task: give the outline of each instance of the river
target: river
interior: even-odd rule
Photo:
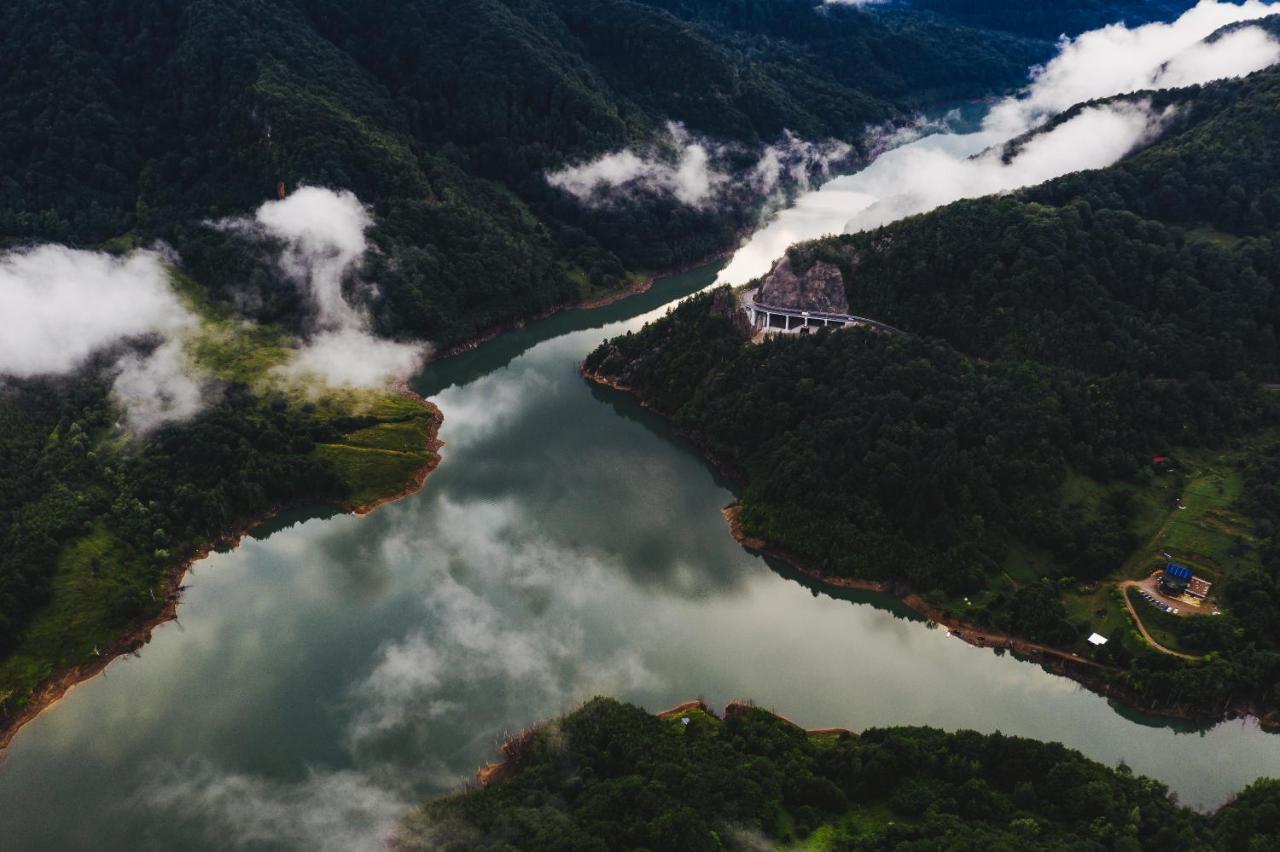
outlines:
[[[586,384],[576,365],[598,342],[661,314],[664,305],[710,284],[717,267],[660,280],[650,292],[601,308],[558,315],[428,367],[416,383],[445,412],[443,463],[422,492],[363,517],[297,512],[195,566],[176,622],[161,626],[141,654],[119,660],[20,731],[0,766],[0,844],[6,849],[376,848],[405,805],[457,789],[494,751],[503,733],[566,711],[595,694],[611,694],[655,710],[701,695],[715,706],[747,697],[809,726],[865,727],[904,724],[978,729],[1061,741],[1111,765],[1122,761],[1169,784],[1189,805],[1214,807],[1260,774],[1280,775],[1280,739],[1240,721],[1198,731],[1143,718],[1025,662],[961,644],[880,597],[824,594],[734,543],[719,512],[732,498],[731,488],[659,419],[622,394]]]

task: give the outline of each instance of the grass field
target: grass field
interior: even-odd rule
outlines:
[[[891,826],[897,823],[909,824],[913,822],[895,813],[887,802],[878,802],[853,808],[841,819],[820,826],[794,848],[806,852],[832,852],[849,848],[848,844],[851,839],[871,841],[883,834]]]
[[[379,418],[379,423],[349,432],[343,442],[318,445],[313,452],[332,466],[350,490],[349,502],[363,505],[405,489],[420,470],[434,460],[434,453],[428,446],[433,425],[433,413],[415,400],[405,396],[383,394],[372,400],[362,409],[370,416]]]

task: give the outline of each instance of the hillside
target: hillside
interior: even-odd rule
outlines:
[[[1197,717],[1280,711],[1280,638],[1274,631],[1280,594],[1275,517],[1261,474],[1280,453],[1278,401],[1260,383],[1276,380],[1280,210],[1271,199],[1280,115],[1280,73],[1264,72],[1241,81],[1174,93],[1186,112],[1161,140],[1112,168],[1073,175],[1014,195],[963,202],[874,231],[796,246],[789,257],[800,275],[819,259],[841,269],[851,312],[890,324],[905,334],[843,331],[749,343],[717,294],[690,301],[639,333],[608,342],[587,359],[587,372],[637,392],[743,477],[742,529],[827,576],[904,582],[950,618],[1061,648],[1110,667],[1087,678],[1146,707]],[[1217,582],[1223,617],[1151,618],[1169,646],[1197,658],[1189,663],[1158,652],[1139,637],[1115,586],[1124,579],[1144,579],[1168,552]],[[1154,469],[1152,458],[1173,453],[1179,470]],[[1092,631],[1112,638],[1102,650],[1084,643]]]
[[[119,369],[105,352],[71,375],[0,381],[0,539],[0,748],[24,718],[118,655],[144,644],[154,623],[173,617],[184,567],[216,547],[233,545],[243,533],[286,507],[303,506],[362,511],[418,487],[438,462],[439,411],[425,401],[394,390],[305,388],[282,377],[297,344],[277,328],[244,325],[208,304],[201,304],[201,326],[185,344],[195,369],[212,377],[205,408],[197,416],[138,435],[124,428],[112,381]],[[198,292],[187,282],[188,297],[198,301]]]
[[[1280,841],[1276,781],[1260,780],[1212,817],[1177,806],[1160,783],[1099,764],[1061,746],[1006,736],[916,728],[873,729],[858,735],[840,732],[807,732],[769,712],[742,704],[729,705],[722,720],[697,703],[655,717],[636,707],[599,697],[563,719],[532,729],[506,745],[507,760],[487,787],[428,804],[408,818],[396,841],[402,849],[584,849],[629,848],[707,850],[730,848],[881,849],[1261,849]]]
[[[619,0],[445,1],[371,0],[357,4],[312,0],[110,0],[92,5],[59,0],[19,0],[0,9],[0,117],[0,245],[44,240],[90,246],[123,235],[167,240],[217,299],[261,302],[259,320],[287,323],[291,310],[285,282],[204,224],[305,184],[349,189],[376,207],[378,322],[385,333],[407,333],[448,347],[495,326],[631,283],[633,273],[669,267],[724,248],[763,200],[747,190],[725,203],[700,207],[648,194],[594,210],[548,186],[544,172],[632,146],[658,144],[672,120],[746,162],[788,131],[815,142],[834,137],[858,144],[868,126],[892,120],[932,99],[980,96],[1021,83],[1028,65],[1047,56],[1048,44],[911,19],[891,22],[853,8],[817,12],[799,1],[770,5],[795,25],[783,36],[726,26],[700,28],[651,5]]]
[[[1071,36],[1121,21],[1131,26],[1149,22],[1172,20],[1195,4],[1195,0],[897,0],[904,8],[932,12],[944,18],[972,26],[994,29],[1041,38],[1054,39],[1063,34]]]
[[[0,376],[0,722],[8,723],[39,701],[41,686],[109,659],[173,603],[173,574],[187,561],[281,507],[301,503],[357,507],[403,492],[434,464],[434,413],[390,390],[342,391],[279,381],[306,342],[327,329],[322,304],[350,303],[337,312],[367,350],[370,332],[449,347],[506,324],[636,284],[647,271],[676,265],[726,247],[772,193],[793,191],[782,177],[771,188],[742,184],[701,204],[646,190],[593,206],[550,184],[547,173],[631,148],[672,161],[686,148],[709,151],[726,171],[748,171],[762,153],[837,139],[859,142],[869,126],[902,117],[933,98],[977,96],[1016,85],[1048,46],[1031,40],[843,10],[821,15],[799,2],[776,4],[776,12],[797,25],[775,38],[744,27],[700,27],[655,6],[619,0],[500,2],[273,0],[18,0],[0,11],[0,244],[5,260],[26,257],[31,245],[59,243],[124,259],[156,241],[201,330],[159,348],[174,355],[170,369],[193,375],[184,404],[195,413],[140,434],[123,427],[116,385],[137,339],[126,335],[61,371]],[[317,235],[305,218],[318,197],[332,216],[341,193],[297,192],[306,185],[351,190],[357,225],[353,235]],[[290,196],[294,232],[268,234],[243,216],[276,196]],[[313,289],[326,255],[339,260],[323,299]],[[48,269],[5,286],[50,289]],[[824,167],[859,155],[846,144]],[[320,257],[298,275],[298,251]]]

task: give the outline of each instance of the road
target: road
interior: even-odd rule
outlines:
[[[1165,647],[1158,642],[1150,635],[1142,621],[1127,592],[1131,588],[1141,588],[1141,581],[1127,580],[1119,584],[1125,604],[1142,636],[1154,648],[1164,653],[1187,660],[1196,660],[1201,658],[1195,656],[1184,654]]]

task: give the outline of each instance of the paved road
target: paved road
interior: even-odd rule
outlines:
[[[1177,652],[1162,645],[1153,638],[1145,627],[1127,592],[1128,588],[1141,588],[1140,581],[1127,580],[1119,584],[1125,604],[1142,636],[1154,648],[1164,653],[1187,660],[1196,660],[1201,658]]]

